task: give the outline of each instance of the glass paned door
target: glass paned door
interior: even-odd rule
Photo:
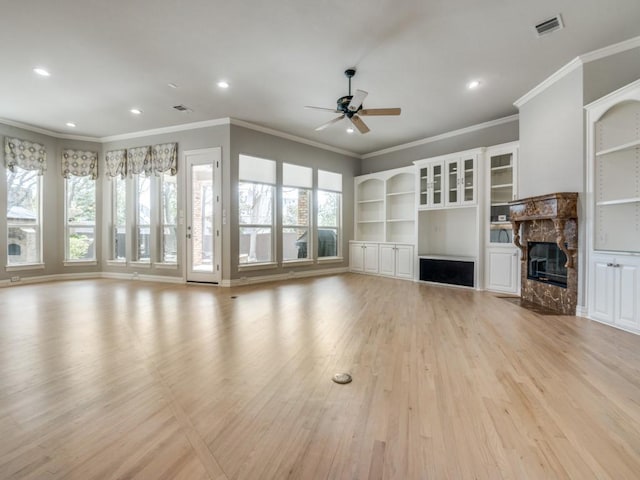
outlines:
[[[187,214],[186,233],[187,255],[187,281],[215,283],[220,281],[220,222],[219,207],[220,203],[219,176],[220,148],[216,148],[197,151],[185,152],[187,172]]]
[[[466,159],[463,161],[464,173],[463,177],[464,179],[464,202],[474,202],[474,186],[475,182],[474,175],[474,159]]]
[[[509,203],[513,198],[514,187],[513,178],[513,153],[507,153],[499,155],[490,156],[490,243],[512,244],[512,230],[509,213],[510,213]]]
[[[448,204],[456,204],[458,201],[458,187],[459,183],[458,178],[458,161],[447,162],[448,184]]]
[[[432,205],[442,205],[442,165],[440,164],[433,165],[432,186]]]

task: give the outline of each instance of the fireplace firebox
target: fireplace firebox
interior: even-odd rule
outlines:
[[[567,258],[564,252],[560,249],[556,243],[548,242],[528,242],[527,279],[550,284],[565,288],[567,287],[567,267],[566,269]]]

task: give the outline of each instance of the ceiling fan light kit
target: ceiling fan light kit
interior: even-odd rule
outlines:
[[[402,109],[398,108],[389,108],[363,109],[363,101],[369,93],[363,90],[356,90],[354,95],[351,94],[351,79],[356,73],[355,68],[346,69],[344,73],[348,80],[348,95],[338,98],[336,109],[320,107],[308,106],[304,107],[314,109],[329,111],[340,114],[339,116],[321,125],[314,130],[321,131],[333,124],[345,118],[349,119],[352,124],[360,133],[364,134],[370,131],[369,128],[360,117],[367,116],[400,115]]]

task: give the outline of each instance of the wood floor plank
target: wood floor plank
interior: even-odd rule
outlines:
[[[543,316],[488,293],[360,275],[341,275],[228,289],[199,285],[186,286],[109,280],[87,280],[25,285],[0,290],[0,479],[212,479],[227,480],[312,479],[441,480],[640,479],[640,337],[577,317]],[[339,372],[351,372],[354,381],[344,386],[333,383],[330,377]]]

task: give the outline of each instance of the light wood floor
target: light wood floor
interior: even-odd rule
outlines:
[[[358,275],[344,275],[234,289],[96,280],[60,282],[0,289],[0,479],[9,479],[371,479],[616,479],[640,479],[640,338],[581,318],[537,315],[492,294]],[[350,371],[355,381],[343,386],[331,382],[333,373]]]

